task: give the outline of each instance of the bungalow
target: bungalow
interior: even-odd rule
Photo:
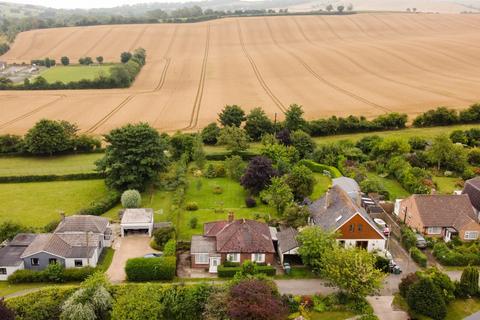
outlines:
[[[480,212],[480,177],[475,177],[475,178],[467,180],[462,191],[462,194],[467,194],[475,211],[475,212],[477,216]]]
[[[35,234],[22,234],[24,233],[16,235],[5,247],[0,248],[0,281],[5,281],[10,275],[16,271],[25,268],[24,263],[21,256],[27,248],[32,242],[36,236]]]
[[[419,195],[415,194],[401,201],[399,213],[399,218],[405,223],[420,233],[434,237],[442,237],[447,242],[451,240],[452,235],[458,235],[461,240],[478,240],[480,231],[480,225],[469,198],[468,194],[456,195]]]
[[[269,265],[274,262],[274,254],[275,252],[269,227],[264,223],[252,220],[243,219],[235,220],[233,213],[229,213],[228,221],[220,221],[205,223],[203,235],[196,235],[192,236],[191,247],[191,268],[208,268],[210,273],[216,273],[218,266],[227,261],[242,263],[246,260],[250,260],[259,263],[264,263]]]
[[[310,218],[310,224],[318,226],[325,230],[334,231],[339,233],[337,240],[343,247],[358,247],[363,248],[369,251],[380,250],[384,250],[386,243],[386,237],[363,208],[357,204],[361,199],[353,198],[339,185],[335,185],[329,189],[323,197],[312,203],[309,207],[311,213]]]

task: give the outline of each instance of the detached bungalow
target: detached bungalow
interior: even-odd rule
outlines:
[[[5,247],[0,248],[0,281],[4,281],[13,273],[18,270],[25,269],[24,262],[21,258],[22,255],[27,248],[32,242],[36,238],[36,234],[18,234],[15,238],[10,241]]]
[[[192,236],[191,247],[191,268],[208,268],[210,273],[216,273],[218,266],[227,261],[242,263],[246,260],[250,260],[259,263],[272,264],[274,261],[274,254],[275,252],[269,227],[264,223],[252,220],[243,219],[235,220],[232,212],[229,216],[228,221],[217,221],[204,224],[204,231],[203,235],[196,235]]]
[[[451,240],[452,235],[456,235],[463,240],[478,240],[480,231],[480,225],[469,198],[466,193],[461,195],[413,195],[401,201],[400,205],[399,216],[402,221],[420,233],[433,237],[442,237],[447,242]]]
[[[369,251],[380,250],[385,250],[386,238],[383,233],[373,221],[364,208],[356,204],[362,200],[358,197],[353,197],[337,184],[330,188],[323,197],[312,203],[309,207],[311,213],[310,220],[310,224],[318,226],[325,230],[334,231],[339,233],[338,241],[342,246],[349,247],[358,247],[363,248]]]

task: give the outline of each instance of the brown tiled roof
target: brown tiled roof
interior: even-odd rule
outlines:
[[[88,215],[73,215],[65,218],[58,226],[55,231],[55,233],[72,232],[83,232],[104,233],[109,223],[108,219],[101,217],[94,216]]]
[[[267,224],[253,220],[241,219],[230,223],[226,221],[220,221],[206,224],[204,227],[204,236],[212,236],[216,237],[216,251],[220,253],[275,253],[269,228]]]
[[[466,223],[473,221],[477,221],[475,215],[474,211],[467,194],[463,194],[461,195],[413,195],[412,198],[415,203],[422,221],[425,227],[453,227],[459,231]]]
[[[472,204],[475,209],[480,210],[480,177],[475,177],[475,178],[467,180],[465,183],[464,188],[462,192],[462,194],[467,194],[469,197]]]

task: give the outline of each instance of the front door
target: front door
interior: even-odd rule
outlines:
[[[451,232],[447,229],[446,228],[444,239],[445,242],[449,242],[451,239]]]
[[[221,258],[219,257],[210,257],[209,272],[212,273],[217,273],[218,265],[222,264],[221,263]]]

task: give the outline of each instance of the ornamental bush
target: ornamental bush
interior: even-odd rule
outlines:
[[[189,211],[195,211],[199,209],[197,202],[188,202],[185,207],[186,210]]]
[[[420,314],[428,316],[436,320],[441,320],[445,318],[447,311],[445,302],[439,289],[430,278],[424,278],[412,285],[408,291],[407,296],[407,302],[411,310]]]
[[[478,268],[469,266],[463,270],[460,281],[457,285],[456,292],[458,296],[463,298],[472,297],[476,296],[479,292],[479,273]]]
[[[176,270],[176,257],[160,257],[158,258],[139,258],[129,259],[126,264],[125,269],[127,276],[128,281],[135,281],[140,282],[144,281],[167,280],[171,280],[174,278]]]
[[[417,248],[416,247],[412,247],[410,250],[411,255],[412,259],[416,262],[422,267],[426,267],[427,263],[427,259],[426,255]]]
[[[4,299],[2,298],[0,298],[0,319],[5,320],[15,320],[15,315],[14,311],[9,308],[8,307],[5,303]]]
[[[175,228],[172,226],[169,227],[156,229],[153,234],[154,240],[158,247],[159,247],[162,251],[164,246],[170,239],[175,238]]]
[[[141,197],[140,193],[136,190],[132,189],[133,190],[127,190],[123,192],[121,197],[121,201],[123,208],[140,208],[141,206]]]
[[[165,244],[163,252],[164,256],[176,256],[176,241],[175,239],[171,239]]]

